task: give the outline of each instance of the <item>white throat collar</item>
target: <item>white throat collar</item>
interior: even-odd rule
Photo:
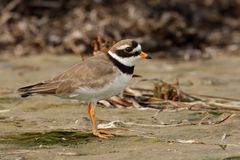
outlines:
[[[123,58],[115,54],[110,51],[108,51],[108,55],[109,54],[116,60],[123,64],[123,65],[131,67],[134,66],[134,61],[140,58],[137,56],[135,56]]]

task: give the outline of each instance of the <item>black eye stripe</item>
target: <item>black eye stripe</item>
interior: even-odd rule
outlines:
[[[140,52],[136,52],[131,54],[132,53],[127,53],[123,51],[125,50],[116,50],[116,54],[120,57],[125,58],[130,57],[137,56],[141,53]]]
[[[138,46],[138,42],[134,41],[132,41],[132,47],[135,48]]]
[[[124,49],[128,52],[131,52],[133,49],[134,48],[128,47]]]

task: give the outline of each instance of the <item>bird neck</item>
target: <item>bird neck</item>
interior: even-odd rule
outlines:
[[[116,56],[118,57],[117,59],[115,55],[114,57],[114,54],[110,52],[107,53],[108,57],[110,60],[114,65],[115,66],[123,73],[125,74],[132,75],[134,71],[134,65],[132,65],[130,66],[123,63],[118,59],[121,57]],[[122,57],[121,59],[123,59]]]

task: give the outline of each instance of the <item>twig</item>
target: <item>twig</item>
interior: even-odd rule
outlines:
[[[213,123],[214,124],[219,124],[224,122],[228,119],[234,116],[235,116],[235,114],[231,114],[222,119]]]
[[[10,1],[5,8],[1,11],[0,22],[0,26],[1,26],[6,23],[11,16],[10,11],[16,7],[21,1],[22,0],[12,0],[14,1]]]

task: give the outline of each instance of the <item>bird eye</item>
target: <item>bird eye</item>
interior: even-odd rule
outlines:
[[[131,52],[132,50],[132,48],[130,47],[128,47],[126,48],[125,49],[126,52]]]

